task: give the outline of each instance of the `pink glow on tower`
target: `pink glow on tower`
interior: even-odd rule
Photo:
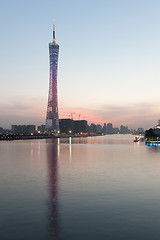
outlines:
[[[55,19],[53,19],[53,44],[55,44],[55,39],[56,41],[55,36]]]

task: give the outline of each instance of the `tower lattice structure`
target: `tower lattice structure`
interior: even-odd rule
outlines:
[[[59,122],[58,105],[57,86],[57,76],[58,64],[59,46],[55,41],[55,24],[53,21],[53,40],[50,44],[49,42],[49,51],[50,67],[50,71],[49,90],[48,101],[45,128],[52,131],[57,132],[59,131]]]

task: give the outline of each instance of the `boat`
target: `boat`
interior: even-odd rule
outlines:
[[[135,137],[134,142],[144,142],[144,137]]]
[[[139,138],[137,137],[135,137],[134,142],[139,142]]]

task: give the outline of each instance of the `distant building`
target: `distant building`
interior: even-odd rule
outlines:
[[[45,133],[45,125],[42,125],[37,127],[38,132],[43,133],[41,134]]]
[[[160,137],[160,128],[154,128],[153,131],[154,134],[158,137]]]
[[[158,137],[160,137],[160,120],[158,120],[158,122],[155,128],[153,128],[153,133]]]
[[[102,130],[102,131],[105,136],[107,133],[107,127],[105,122]]]
[[[113,134],[118,134],[119,132],[119,128],[113,128]]]
[[[107,123],[107,134],[113,134],[113,128],[112,123]]]
[[[72,119],[67,118],[69,119],[61,119],[59,120],[60,132],[62,134],[74,134],[74,120]]]
[[[80,133],[78,134],[83,133],[87,133],[88,131],[87,121],[85,120],[74,120],[74,133]]]
[[[96,133],[98,134],[102,134],[102,130],[103,130],[102,126],[99,124],[97,125],[96,126]]]
[[[158,122],[156,126],[157,129],[160,129],[160,120],[158,120]]]
[[[11,127],[11,131],[16,134],[26,134],[35,133],[36,129],[36,126],[34,125],[12,125]]]
[[[3,128],[1,126],[0,128],[0,134],[4,133],[3,132]]]
[[[120,134],[128,134],[129,132],[128,126],[125,126],[121,125],[120,128]]]
[[[96,134],[96,125],[93,123],[92,122],[89,128],[89,132],[92,134]]]
[[[142,128],[138,128],[137,130],[137,134],[144,134],[144,129]]]

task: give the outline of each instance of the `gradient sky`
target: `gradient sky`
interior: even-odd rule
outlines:
[[[153,127],[160,118],[160,7],[159,0],[81,0],[62,0],[58,1],[50,0],[8,0],[0,2],[0,27],[1,31],[0,38],[0,126],[6,128],[10,128],[11,124],[29,124],[42,125],[45,121],[49,81],[49,60],[48,45],[52,40],[52,23],[54,17],[56,22],[56,41],[60,46],[58,77],[59,110],[60,118],[67,118],[71,112],[75,113],[73,118],[78,119],[78,114],[82,114],[81,119],[87,119],[89,123],[97,123],[112,122],[114,126],[127,125],[131,128],[142,127],[146,128]]]

